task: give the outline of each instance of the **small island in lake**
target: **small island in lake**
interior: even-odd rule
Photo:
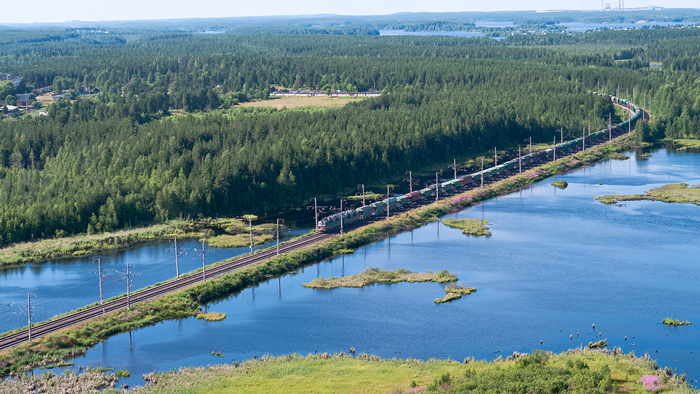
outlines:
[[[688,321],[684,321],[676,320],[669,318],[667,318],[662,321],[663,324],[676,327],[679,326],[691,325],[692,323]]]
[[[461,232],[465,235],[480,236],[490,236],[491,234],[488,227],[485,225],[489,222],[485,220],[475,219],[456,219],[446,218],[442,220],[442,223],[451,228],[458,228],[464,230]]]
[[[551,185],[560,189],[566,189],[568,186],[568,182],[564,180],[558,180],[560,181],[555,181],[551,182]]]
[[[225,319],[227,314],[223,313],[215,312],[210,312],[208,313],[201,313],[197,315],[197,319],[209,321],[211,322],[216,321],[221,321]]]
[[[471,294],[472,292],[476,292],[477,288],[471,288],[467,287],[463,284],[455,284],[453,283],[449,285],[443,290],[447,293],[443,298],[438,298],[433,301],[437,304],[449,302],[461,298],[462,296]]]
[[[414,273],[409,270],[401,269],[395,271],[385,270],[369,267],[362,272],[356,275],[345,276],[341,278],[334,277],[326,278],[321,277],[303,285],[302,287],[320,289],[331,289],[343,287],[350,287],[359,288],[378,283],[389,284],[393,283],[406,282],[412,283],[417,282],[433,282],[442,283],[453,282],[458,280],[456,276],[445,269],[437,273]]]
[[[683,182],[678,184],[669,184],[647,191],[646,194],[624,195],[608,195],[594,198],[604,204],[615,204],[621,201],[639,201],[644,200],[655,201],[659,201],[671,203],[688,203],[700,205],[700,185],[689,186]]]

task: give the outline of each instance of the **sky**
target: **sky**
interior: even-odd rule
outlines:
[[[345,0],[167,0],[33,0],[28,3],[12,2],[11,12],[0,12],[0,23],[64,22],[73,20],[96,21],[158,19],[290,15],[334,14],[349,15],[381,15],[399,12],[438,12],[571,9],[575,10],[588,9],[601,9],[601,0],[487,0]],[[670,8],[700,8],[699,0],[625,0],[625,6],[631,8],[652,5]],[[617,3],[617,1],[603,0],[606,2]]]

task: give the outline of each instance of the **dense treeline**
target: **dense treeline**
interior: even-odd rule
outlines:
[[[95,120],[92,111],[100,106],[80,100],[53,110],[50,118],[5,123],[0,126],[0,159],[2,183],[0,187],[0,229],[4,243],[57,234],[108,230],[132,224],[181,216],[232,214],[299,203],[310,196],[385,178],[469,151],[480,151],[525,140],[528,136],[547,141],[559,125],[581,127],[587,117],[594,121],[594,127],[604,127],[603,115],[612,111],[609,101],[587,93],[579,82],[566,78],[542,78],[543,73],[553,71],[539,66],[525,67],[515,62],[425,62],[406,65],[417,78],[401,90],[339,109],[323,111],[234,111],[231,116],[219,115],[180,117],[140,125],[113,117]],[[407,69],[396,70],[406,79]]]
[[[643,138],[674,137],[699,137],[700,103],[696,70],[690,66],[672,66],[698,55],[700,29],[647,29],[624,32],[606,31],[561,37],[558,47],[542,47],[549,38],[532,36],[502,40],[437,37],[382,37],[334,35],[140,33],[136,39],[121,33],[101,40],[94,33],[40,32],[21,37],[12,33],[0,41],[1,70],[24,76],[26,88],[50,86],[57,90],[98,91],[88,98],[58,100],[48,108],[49,116],[0,122],[0,244],[65,234],[102,231],[181,216],[216,216],[267,210],[300,204],[308,197],[382,180],[467,152],[517,145],[532,136],[536,141],[551,142],[556,128],[563,127],[577,137],[590,119],[594,130],[605,127],[607,114],[614,112],[609,101],[588,92],[595,89],[648,103],[657,119],[644,126]],[[266,99],[273,85],[295,88],[384,91],[381,97],[330,110],[255,110],[231,109],[237,102]],[[649,62],[663,62],[663,70],[649,69]],[[592,45],[605,44],[615,49],[597,50]],[[170,115],[180,109],[193,115]]]

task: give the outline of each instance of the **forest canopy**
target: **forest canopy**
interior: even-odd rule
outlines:
[[[6,117],[0,124],[0,244],[62,235],[105,231],[181,217],[233,215],[298,206],[314,196],[337,193],[361,183],[382,182],[470,152],[479,154],[495,147],[515,147],[526,139],[551,143],[554,131],[562,127],[575,139],[590,120],[594,131],[607,125],[606,115],[614,112],[610,100],[589,93],[598,89],[647,103],[655,117],[647,137],[700,138],[700,96],[697,65],[700,55],[700,29],[662,28],[551,36],[515,36],[499,41],[487,38],[421,37],[381,37],[351,33],[249,34],[199,34],[176,32],[117,31],[111,35],[71,31],[5,31],[0,34],[0,71],[24,77],[19,91],[44,88],[68,94],[47,107],[48,116]],[[266,100],[275,87],[361,91],[377,88],[383,95],[337,108],[284,110],[240,108],[241,101]],[[403,27],[426,28],[417,21]],[[661,63],[661,69],[650,68],[651,63]]]

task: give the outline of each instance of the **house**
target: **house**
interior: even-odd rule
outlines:
[[[17,112],[18,107],[10,105],[5,105],[8,111],[8,114],[13,114]]]

